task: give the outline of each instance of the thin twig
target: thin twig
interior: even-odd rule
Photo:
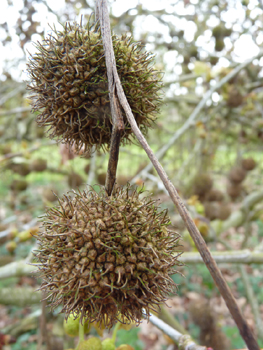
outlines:
[[[22,112],[27,112],[31,111],[32,108],[30,107],[19,107],[9,110],[0,111],[0,116],[5,116],[15,114],[24,113]]]
[[[25,154],[31,153],[37,150],[42,147],[46,146],[50,146],[56,144],[56,142],[54,141],[50,141],[50,142],[36,146],[35,146],[31,148],[23,150],[25,151],[13,153],[9,153],[5,155],[0,158],[0,163],[13,158],[23,156]]]
[[[182,350],[204,350],[208,349],[206,347],[197,345],[191,338],[189,335],[183,334],[174,329],[163,321],[161,320],[157,317],[151,314],[150,317],[150,322],[167,335],[177,344],[179,345],[179,349]]]
[[[116,118],[114,122],[111,138],[111,142],[110,149],[108,166],[105,187],[108,194],[109,195],[111,195],[114,186],[116,181],[116,177],[118,161],[119,157],[119,152],[121,137],[123,133],[124,127],[124,125],[121,113],[119,106],[115,105],[115,110]],[[114,94],[113,97],[113,101],[114,99],[117,103],[117,100]],[[113,112],[112,115],[114,115]]]
[[[253,252],[247,249],[242,250],[232,251],[223,251],[219,252],[215,251],[211,252],[214,260],[219,264],[231,263],[236,264],[263,264],[263,253],[257,252]],[[186,252],[180,257],[180,261],[186,265],[203,263],[202,258],[198,252]]]
[[[46,350],[51,350],[51,346],[50,341],[48,334],[46,320],[46,311],[47,301],[45,300],[45,296],[43,293],[42,297],[43,299],[41,302],[41,315],[39,320],[40,322],[40,336],[38,340],[37,349],[38,350],[40,350],[43,342],[46,343]]]
[[[111,195],[114,186],[116,181],[117,166],[118,162],[121,137],[124,131],[124,124],[122,115],[118,99],[116,94],[114,77],[113,74],[113,67],[116,67],[116,62],[114,52],[111,50],[112,46],[112,40],[111,35],[110,24],[102,18],[99,14],[101,9],[96,6],[96,20],[100,19],[100,26],[105,56],[106,65],[108,81],[111,112],[113,122],[113,126],[111,138],[110,150],[108,166],[105,188],[108,195]]]
[[[15,96],[19,93],[23,91],[25,91],[26,85],[24,84],[19,85],[17,88],[14,88],[10,91],[0,98],[0,106],[4,104],[7,101]]]
[[[240,333],[250,350],[260,350],[259,346],[253,334],[246,321],[243,317],[234,297],[223,276],[211,254],[203,238],[189,214],[184,204],[170,180],[139,129],[125,95],[119,78],[115,63],[115,65],[112,65],[114,80],[116,85],[117,94],[121,105],[125,112],[128,120],[135,135],[147,154],[152,163],[163,182],[171,198],[183,220],[191,236],[219,290],[226,303],[229,310],[239,329]],[[96,4],[99,13],[100,23],[110,29],[110,22],[106,0],[98,0]],[[204,106],[207,100],[215,89],[215,87],[206,93],[206,99],[198,105],[198,107],[188,120],[189,126]],[[243,63],[242,68],[236,69],[232,72],[233,76],[240,70],[243,69],[244,64]],[[111,51],[111,55],[114,55],[113,46],[109,47],[105,48]],[[222,86],[227,81],[225,77],[221,82]],[[181,127],[181,133],[188,129],[185,125],[183,130]]]

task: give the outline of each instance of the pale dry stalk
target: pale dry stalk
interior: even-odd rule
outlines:
[[[188,212],[182,200],[156,157],[141,132],[136,123],[132,112],[125,95],[118,75],[114,59],[112,58],[114,54],[112,45],[110,45],[111,41],[111,35],[109,15],[106,0],[97,0],[96,5],[96,14],[100,21],[102,36],[104,44],[106,60],[107,71],[113,71],[107,75],[112,74],[120,104],[125,112],[128,120],[135,135],[147,154],[157,172],[164,184],[171,198],[183,220],[192,238],[206,265],[218,288],[220,293],[224,299],[229,310],[238,327],[240,333],[247,345],[249,350],[260,350],[259,346],[252,331],[243,317],[234,297],[223,276],[211,254],[203,238]]]

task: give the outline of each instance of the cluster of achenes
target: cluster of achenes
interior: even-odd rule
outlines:
[[[71,25],[67,23],[61,32],[56,31],[41,43],[36,45],[38,52],[32,57],[28,66],[31,82],[29,89],[34,93],[31,97],[33,110],[42,112],[37,117],[38,124],[42,126],[49,126],[50,138],[56,137],[66,143],[73,145],[78,150],[82,148],[89,151],[93,144],[98,148],[107,149],[110,144],[112,121],[108,91],[108,83],[103,44],[99,27],[87,25],[86,28],[76,23]],[[159,93],[161,87],[160,76],[152,67],[153,56],[146,52],[142,52],[143,46],[126,35],[119,38],[113,34],[112,39],[118,73],[125,93],[137,123],[143,133],[153,124],[160,100]],[[123,114],[125,128],[122,143],[126,143],[133,137],[131,128],[124,113]]]
[[[126,323],[133,321],[139,323],[145,311],[146,317],[177,288],[170,275],[175,273],[174,266],[180,264],[177,260],[178,235],[168,230],[169,221],[166,211],[159,211],[155,201],[148,196],[140,198],[141,193],[128,185],[122,188],[117,188],[110,197],[103,188],[98,194],[92,189],[66,196],[59,200],[60,207],[49,209],[44,217],[42,232],[38,236],[41,248],[35,253],[43,280],[41,288],[47,292],[53,308],[61,304],[67,318],[71,314],[91,322],[95,321],[103,323],[109,327],[118,320]],[[38,53],[32,57],[28,67],[32,82],[30,88],[35,94],[31,97],[34,110],[42,110],[37,119],[40,125],[50,127],[51,137],[58,137],[64,142],[89,151],[92,146],[107,149],[110,143],[112,127],[104,51],[100,31],[96,26],[83,27],[75,23],[66,25],[62,32],[56,32],[42,43],[37,45]],[[159,103],[158,93],[161,86],[158,73],[152,68],[152,55],[142,52],[142,45],[124,35],[121,39],[114,36],[112,38],[118,73],[125,93],[138,125],[144,133],[152,125]],[[125,128],[122,142],[127,143],[133,135],[130,126],[123,112]]]
[[[93,188],[86,192],[79,193],[73,192],[74,197],[65,195],[60,201],[60,207],[49,209],[44,218],[43,224],[44,232],[39,235],[40,249],[36,254],[37,259],[40,263],[40,268],[43,280],[41,288],[49,294],[53,308],[59,305],[63,306],[66,317],[71,313],[91,322],[95,321],[105,323],[109,328],[118,320],[128,322],[134,321],[139,323],[145,313],[148,317],[151,310],[156,310],[156,306],[165,301],[170,293],[175,293],[176,285],[169,275],[176,273],[173,266],[178,265],[178,243],[179,235],[166,229],[170,222],[166,211],[159,211],[155,201],[148,196],[140,198],[141,192],[128,186],[123,188],[118,187],[114,195],[108,196],[103,188],[98,194]]]

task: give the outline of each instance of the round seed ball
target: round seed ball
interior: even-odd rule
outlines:
[[[127,186],[117,188],[113,195],[108,196],[103,187],[98,194],[92,187],[89,191],[74,192],[61,198],[59,207],[49,209],[43,219],[42,233],[37,236],[41,248],[35,253],[42,278],[42,289],[48,293],[51,308],[61,305],[66,318],[72,313],[81,320],[92,322],[96,321],[110,328],[118,320],[128,323],[134,321],[139,323],[144,314],[148,317],[151,310],[156,310],[159,304],[165,301],[170,294],[176,292],[176,285],[169,275],[176,273],[174,266],[179,265],[178,256],[179,235],[167,229],[170,222],[166,211],[159,211],[155,201],[149,196],[141,197],[142,192]]]
[[[41,111],[36,120],[40,126],[48,126],[51,139],[55,137],[72,146],[78,151],[83,150],[89,152],[93,144],[98,149],[105,149],[109,148],[113,122],[110,109],[107,74],[103,44],[99,27],[89,24],[85,27],[76,23],[66,23],[62,31],[56,31],[48,36],[43,42],[36,45],[38,52],[33,56],[28,64],[28,70],[31,81],[28,89],[32,91],[31,99],[33,111]],[[160,76],[152,67],[153,54],[143,51],[143,46],[125,34],[120,38],[113,34],[112,39],[118,74],[128,101],[137,123],[144,135],[148,128],[153,125],[156,112],[160,103],[159,92],[161,87]],[[124,112],[121,108],[124,121],[125,128],[122,138],[123,145],[133,139],[133,134]]]

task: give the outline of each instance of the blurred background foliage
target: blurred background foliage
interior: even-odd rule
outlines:
[[[163,72],[162,104],[155,128],[149,131],[147,139],[154,152],[166,147],[160,158],[164,168],[186,202],[196,223],[211,249],[220,251],[248,249],[262,252],[263,220],[262,152],[263,132],[263,71],[262,44],[263,2],[255,0],[232,1],[218,0],[158,0],[109,1],[112,29],[118,36],[126,31],[155,55],[155,68]],[[27,258],[36,243],[31,233],[37,233],[39,224],[37,218],[46,208],[56,204],[56,197],[73,188],[85,188],[86,184],[104,184],[108,154],[94,153],[92,157],[76,156],[67,146],[48,139],[43,128],[38,127],[35,122],[36,114],[31,112],[26,87],[27,80],[26,63],[30,53],[34,54],[34,42],[40,41],[51,32],[54,23],[57,29],[66,21],[79,21],[82,14],[84,24],[94,10],[94,0],[33,1],[29,0],[2,0],[0,20],[0,175],[0,266]],[[194,266],[189,264],[181,269],[185,277],[175,277],[179,285],[178,296],[171,299],[169,312],[197,341],[221,350],[223,337],[227,338],[225,348],[241,349],[244,345],[221,299],[207,270],[202,264]],[[121,149],[117,182],[121,185],[131,182],[143,186],[161,200],[161,207],[169,209],[173,227],[183,235],[182,249],[188,252],[196,250],[155,171],[145,167],[150,163],[140,146],[134,144]],[[39,333],[38,320],[41,313],[39,299],[33,302],[12,299],[7,301],[0,291],[1,336],[12,335],[9,340],[0,341],[13,343],[3,349],[42,349],[37,342]],[[257,325],[263,313],[262,272],[260,265],[238,267],[232,264],[222,264],[222,270],[242,309],[262,344],[263,340]],[[142,325],[140,329],[129,330],[129,344],[137,349],[160,349],[168,346],[170,342],[154,329],[147,329]],[[63,344],[71,345],[62,330],[63,316],[47,314],[49,336],[51,340],[50,349],[63,349]],[[193,307],[201,301],[210,306],[207,312],[224,334],[215,340],[208,334],[216,334],[216,328],[204,330],[196,317],[199,311]],[[0,272],[0,289],[9,291],[15,288],[35,288],[40,282],[28,276],[5,278]],[[191,123],[187,121],[203,98],[205,103]],[[228,75],[242,64],[242,69],[229,80]],[[251,289],[257,306],[251,304]],[[118,338],[127,338],[123,329]],[[225,77],[227,82],[219,84]]]

